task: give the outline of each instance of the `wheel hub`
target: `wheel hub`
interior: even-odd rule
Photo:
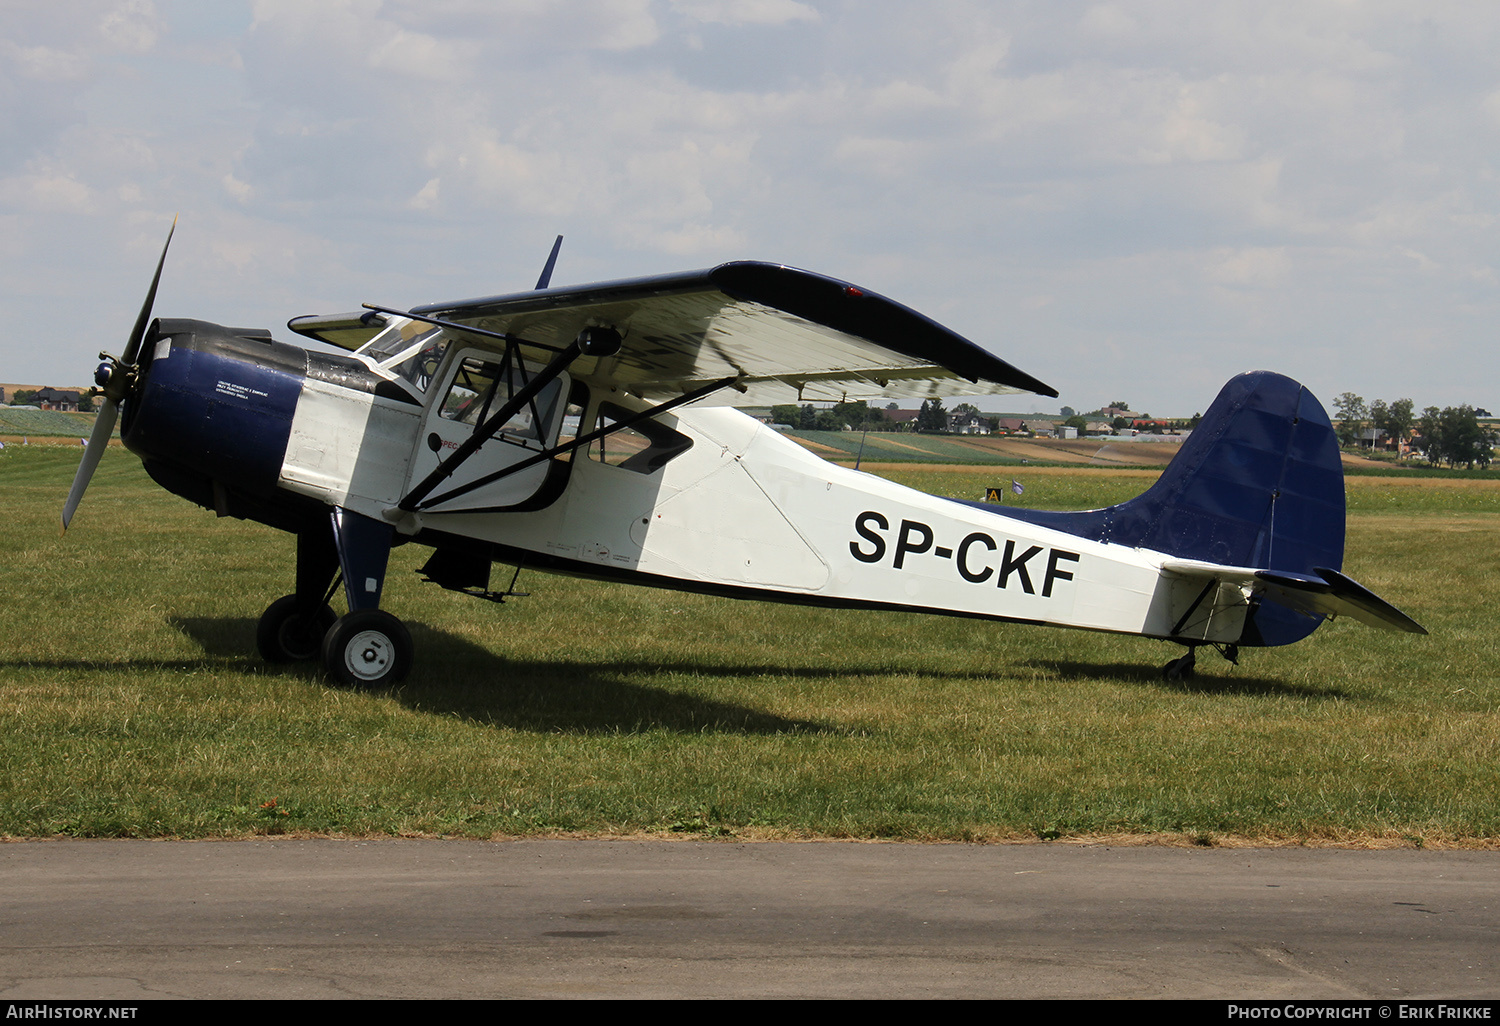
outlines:
[[[366,630],[354,636],[345,649],[345,665],[350,673],[362,680],[376,680],[386,672],[394,656],[394,649],[390,639],[380,632]]]

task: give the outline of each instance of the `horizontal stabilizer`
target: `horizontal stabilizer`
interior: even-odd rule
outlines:
[[[1231,566],[1191,560],[1168,560],[1161,565],[1163,570],[1177,575],[1237,584],[1289,608],[1316,615],[1352,617],[1374,627],[1420,634],[1428,633],[1420,624],[1371,591],[1337,570],[1320,567],[1312,574]]]

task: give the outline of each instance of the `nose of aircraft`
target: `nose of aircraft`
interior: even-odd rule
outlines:
[[[291,431],[291,425],[306,374],[307,351],[273,340],[265,330],[232,328],[197,320],[163,318],[154,322],[135,370],[132,391],[122,412],[122,435],[125,445],[143,459],[154,476],[163,467],[250,494],[269,495],[277,485]]]

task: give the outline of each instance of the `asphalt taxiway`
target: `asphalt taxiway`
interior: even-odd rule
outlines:
[[[1162,848],[1060,844],[1006,845],[614,841],[269,840],[241,842],[55,841],[0,843],[0,999],[321,998],[853,997],[1494,999],[1500,994],[1500,852]]]

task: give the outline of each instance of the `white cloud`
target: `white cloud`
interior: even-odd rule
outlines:
[[[0,216],[8,228],[4,299],[13,310],[60,287],[132,314],[141,285],[130,274],[151,259],[174,209],[185,215],[167,279],[190,314],[271,326],[326,301],[344,308],[365,297],[437,299],[527,285],[555,231],[569,234],[557,279],[611,277],[737,257],[779,258],[859,281],[945,320],[1086,403],[1117,382],[1155,410],[1178,370],[1195,385],[1254,361],[1313,376],[1315,392],[1379,392],[1380,368],[1409,339],[1438,331],[1458,346],[1487,344],[1497,310],[1495,49],[1500,47],[1500,11],[1441,0],[1423,4],[1152,0],[1084,5],[955,0],[931,6],[883,0],[506,0],[254,0],[242,6],[79,0],[13,7],[0,49]],[[1489,403],[1477,394],[1430,395],[1428,401]],[[1340,359],[1338,347],[1357,337],[1362,360]],[[83,229],[96,233],[86,247],[63,241]],[[1433,369],[1427,388],[1454,388]]]
[[[95,193],[89,186],[64,173],[42,173],[23,175],[0,181],[0,205],[21,208],[31,213],[51,214],[55,213],[80,214],[92,212],[95,205]]]
[[[681,13],[698,21],[728,25],[782,25],[791,22],[815,22],[820,20],[820,14],[807,4],[791,0],[671,0],[672,7]]]
[[[133,53],[145,53],[153,48],[159,36],[161,23],[152,0],[124,0],[111,6],[99,22],[99,32],[112,46],[122,51]]]

